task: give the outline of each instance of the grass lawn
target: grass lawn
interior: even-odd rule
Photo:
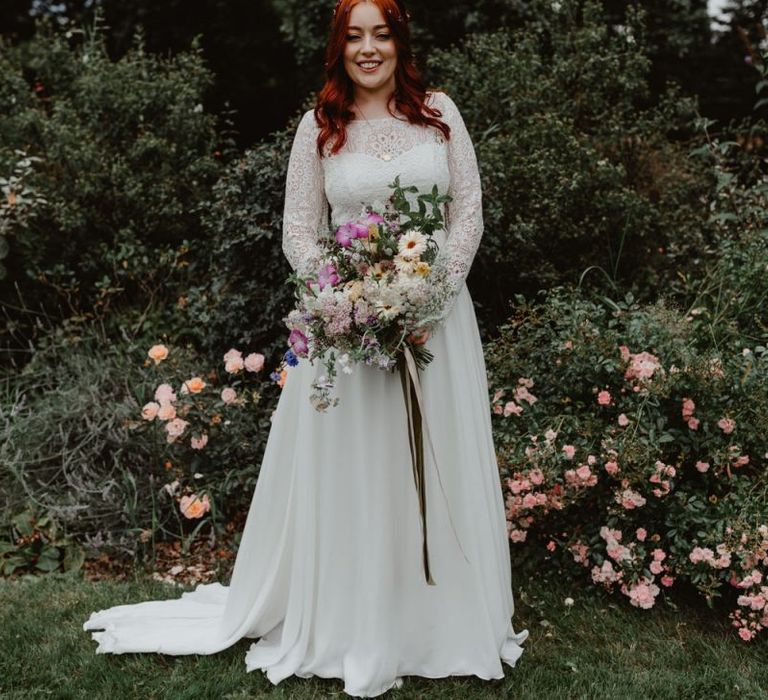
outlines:
[[[534,579],[516,585],[516,629],[526,627],[531,631],[523,655],[514,669],[504,665],[506,679],[486,682],[472,676],[432,680],[406,676],[402,689],[390,691],[385,697],[450,699],[483,698],[644,698],[768,698],[768,641],[742,643],[731,633],[725,617],[699,604],[677,601],[665,606],[660,598],[656,609],[645,611],[604,599],[592,591],[575,591],[560,584]],[[95,655],[96,644],[81,627],[91,611],[119,604],[179,596],[181,590],[145,577],[131,582],[90,582],[66,575],[53,575],[36,580],[0,581],[0,697],[4,699],[63,698],[108,698],[237,699],[266,697],[305,700],[312,698],[345,697],[341,680],[289,678],[274,687],[260,671],[245,674],[244,655],[253,640],[247,639],[216,655],[175,657],[153,654]],[[562,602],[567,595],[576,599],[570,608]]]

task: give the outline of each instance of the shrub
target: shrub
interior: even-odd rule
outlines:
[[[189,440],[166,443],[167,436],[157,425],[142,419],[142,407],[152,399],[159,383],[173,383],[179,393],[183,380],[202,375],[211,386],[219,380],[217,372],[203,369],[209,362],[190,346],[176,346],[160,374],[146,354],[150,344],[128,340],[107,342],[92,326],[67,322],[46,335],[27,364],[15,377],[2,401],[0,437],[0,524],[9,526],[30,501],[59,525],[62,538],[133,555],[143,552],[143,543],[160,538],[188,538],[198,520],[179,516],[179,497],[205,491],[214,499],[215,519],[205,521],[218,529],[250,502],[277,392],[271,380],[250,396],[248,405],[220,406],[219,391],[207,388],[203,406],[189,405],[189,422],[209,420],[211,444],[203,451],[190,449]]]
[[[219,120],[204,110],[204,97],[213,80],[197,49],[165,60],[145,53],[140,35],[133,49],[117,62],[107,56],[103,29],[97,25],[91,36],[42,28],[30,42],[16,46],[0,43],[0,174],[7,190],[0,216],[0,234],[10,247],[6,263],[10,273],[0,285],[0,300],[9,302],[16,287],[28,306],[58,317],[84,313],[102,318],[118,304],[142,307],[160,303],[159,291],[172,296],[183,278],[184,266],[175,264],[191,241],[205,241],[198,205],[219,176],[230,144],[218,134]],[[27,191],[20,202],[16,186],[8,183],[15,169],[34,158],[34,164],[23,169],[23,184]],[[9,306],[8,312],[19,324],[27,321]],[[24,217],[17,216],[15,210],[25,204]]]
[[[211,353],[239,344],[259,347],[266,357],[268,366],[274,366],[285,351],[287,329],[281,320],[293,306],[293,289],[286,281],[291,270],[282,250],[282,220],[288,159],[298,119],[294,119],[292,124],[256,146],[227,168],[202,206],[203,220],[210,243],[207,257],[200,261],[200,273],[187,292],[189,324],[204,330],[198,337],[199,345]]]
[[[658,592],[678,580],[689,581],[711,600],[725,584],[742,585],[745,593],[760,593],[761,573],[768,573],[768,512],[766,505],[768,450],[764,427],[768,422],[768,349],[764,346],[698,350],[692,322],[664,300],[642,306],[629,295],[622,301],[589,300],[575,291],[557,288],[535,304],[518,299],[512,319],[486,348],[493,395],[494,426],[506,497],[510,540],[522,544],[521,565],[532,567],[555,564],[574,575],[611,590],[618,588],[636,607],[651,607]],[[768,608],[732,613],[743,636],[767,624]]]
[[[694,113],[693,104],[672,90],[656,107],[648,107],[647,78],[649,63],[644,51],[641,17],[629,12],[626,27],[607,27],[599,3],[547,3],[522,29],[470,36],[462,47],[432,53],[429,62],[440,83],[457,101],[475,142],[483,181],[486,233],[470,277],[470,286],[483,311],[483,321],[503,321],[512,292],[532,295],[540,289],[578,281],[587,268],[593,271],[589,279],[596,288],[610,291],[631,288],[639,298],[651,298],[675,273],[676,266],[701,247],[709,235],[701,202],[712,184],[704,167],[671,138],[686,128]]]

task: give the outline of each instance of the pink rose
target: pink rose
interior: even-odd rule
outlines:
[[[202,437],[198,438],[194,435],[191,439],[191,445],[192,449],[200,450],[204,448],[208,442],[208,435],[203,432]]]
[[[732,433],[735,428],[735,420],[728,418],[724,417],[719,420],[717,424],[726,435]]]
[[[619,466],[617,462],[612,460],[605,463],[604,467],[607,473],[614,475],[619,472]]]
[[[624,427],[629,424],[629,419],[627,418],[626,414],[622,413],[618,417],[617,421],[620,426]]]
[[[513,542],[524,542],[527,537],[527,530],[511,529],[509,532],[509,539]]]
[[[239,350],[232,348],[224,354],[225,372],[232,374],[241,371],[244,367],[244,363],[241,352]]]
[[[591,471],[588,465],[582,465],[576,469],[576,473],[579,478],[585,480],[589,478],[591,474]]]
[[[171,402],[176,400],[176,396],[171,385],[164,383],[157,387],[154,396],[155,400],[161,403],[166,402]]]
[[[710,466],[711,465],[707,462],[701,461],[697,461],[695,465],[696,469],[702,473],[703,473],[709,470]]]
[[[698,418],[692,417],[687,421],[688,427],[692,430],[697,430],[700,424],[700,422]]]
[[[603,390],[598,393],[597,401],[599,405],[610,405],[612,398],[610,392],[606,390]]]
[[[221,398],[224,403],[228,405],[234,404],[237,398],[237,394],[235,390],[229,387],[227,387],[222,390],[221,394]]]
[[[576,450],[575,446],[568,444],[570,445],[564,445],[562,449],[567,459],[573,459]]]
[[[641,527],[639,527],[636,531],[636,537],[638,541],[643,541],[646,539],[647,535],[647,530]]]
[[[263,367],[265,359],[263,354],[257,353],[251,353],[245,357],[244,362],[245,369],[250,372],[259,372]]]

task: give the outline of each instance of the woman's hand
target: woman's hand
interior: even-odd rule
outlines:
[[[424,329],[410,334],[407,338],[407,341],[412,344],[418,345],[426,342],[430,336],[430,330]]]

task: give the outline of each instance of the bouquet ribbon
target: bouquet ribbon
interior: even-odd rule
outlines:
[[[466,561],[469,562],[462,547],[451,517],[447,499],[440,476],[434,449],[426,420],[420,381],[417,366],[410,348],[406,345],[403,352],[398,356],[398,365],[408,418],[409,443],[412,461],[414,479],[419,505],[422,527],[422,548],[425,579],[428,585],[436,585],[432,577],[430,569],[427,535],[426,498],[424,466],[424,436],[429,446],[441,489],[446,502],[450,523],[457,541]]]

